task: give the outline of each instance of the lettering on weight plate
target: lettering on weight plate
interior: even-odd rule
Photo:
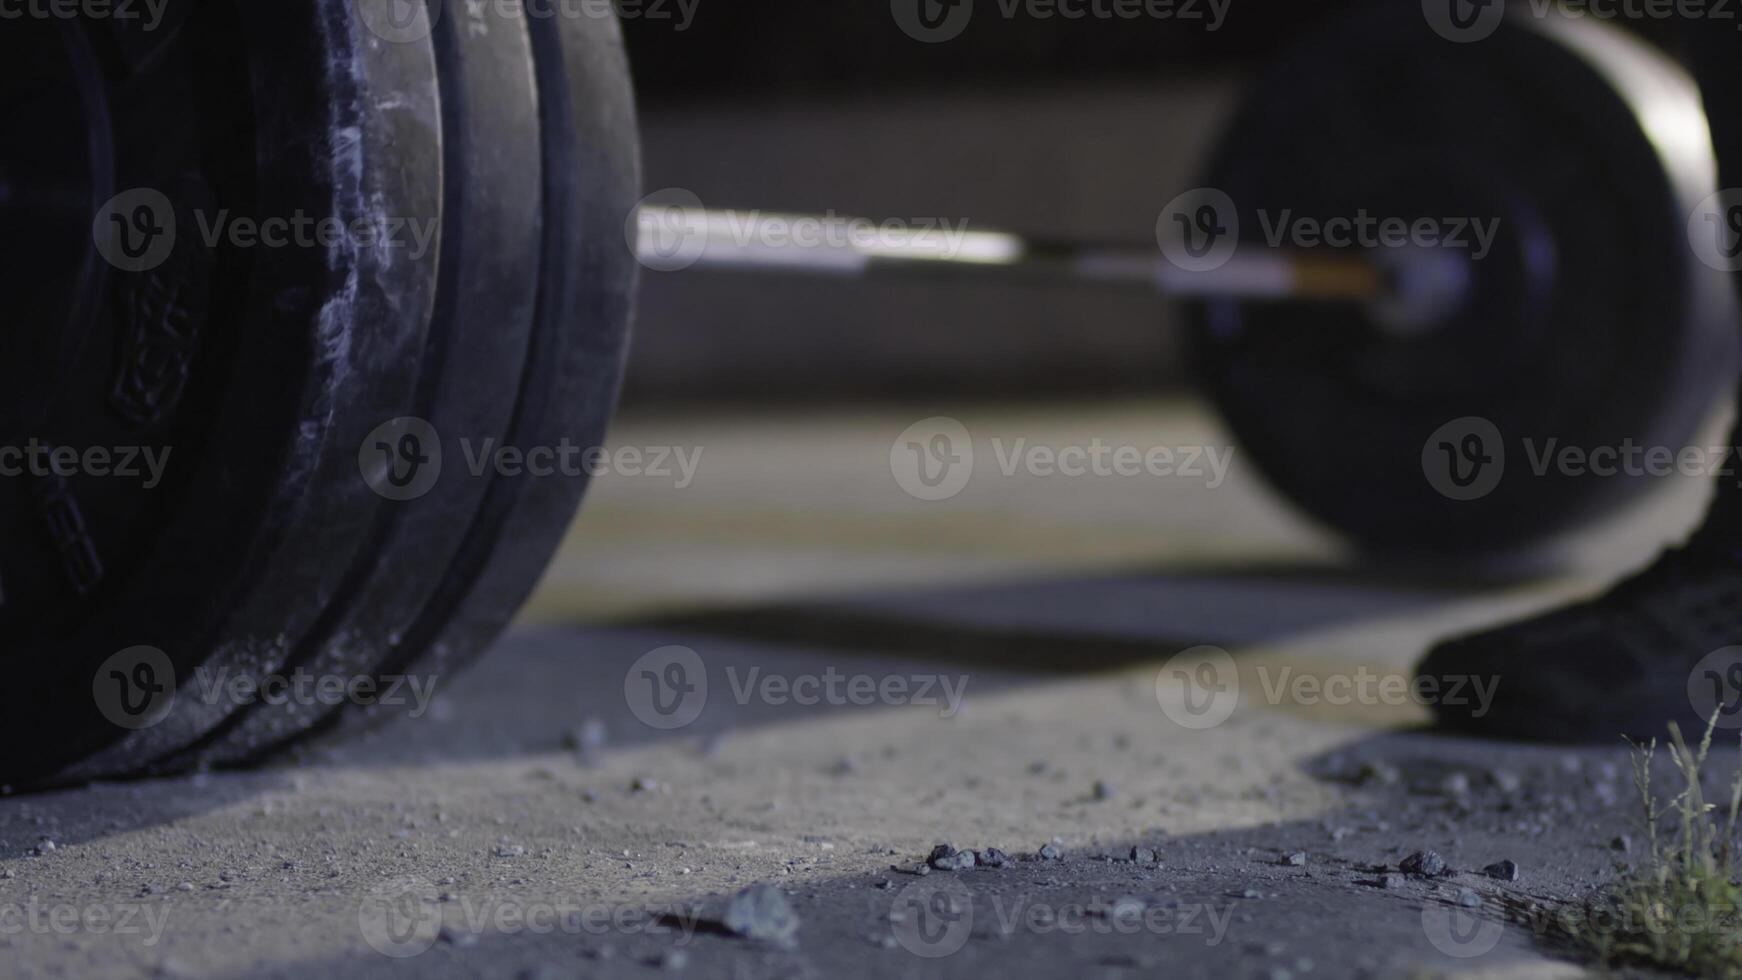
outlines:
[[[213,255],[195,236],[180,236],[170,257],[159,267],[134,275],[123,289],[120,347],[117,371],[109,402],[119,415],[137,428],[152,428],[173,414],[186,390],[206,318],[214,263]],[[190,199],[203,204],[212,198],[201,182],[189,177],[178,188],[184,206]]]
[[[78,502],[65,478],[58,476],[49,476],[38,480],[35,487],[40,519],[52,546],[60,560],[69,584],[78,596],[83,597],[95,590],[104,577],[104,570],[96,544],[90,533]]]

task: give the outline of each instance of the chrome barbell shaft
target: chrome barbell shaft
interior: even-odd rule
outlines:
[[[1464,283],[1457,263],[1415,252],[1357,253],[1248,247],[1233,250],[1224,260],[1196,271],[1169,259],[1158,249],[1038,241],[1001,231],[899,230],[851,218],[644,205],[638,213],[638,253],[644,264],[656,269],[704,268],[852,277],[892,274],[938,276],[988,275],[1042,282],[1064,281],[1144,288],[1168,297],[1286,302],[1355,302],[1385,311],[1384,324],[1404,333],[1430,326],[1458,302]]]

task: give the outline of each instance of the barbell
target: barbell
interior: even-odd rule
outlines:
[[[9,123],[0,198],[10,222],[0,274],[18,312],[0,368],[2,446],[51,463],[0,483],[0,633],[11,680],[0,715],[0,782],[21,786],[249,762],[306,735],[378,712],[336,710],[359,696],[264,698],[273,679],[443,676],[490,644],[532,589],[581,501],[585,472],[440,478],[442,454],[459,435],[508,447],[600,444],[619,387],[639,266],[730,268],[794,274],[1061,277],[1138,288],[1190,303],[1201,375],[1254,463],[1306,510],[1370,546],[1448,551],[1524,543],[1590,518],[1638,488],[1628,481],[1514,480],[1477,502],[1438,494],[1420,470],[1423,440],[1450,420],[1480,415],[1513,440],[1550,432],[1587,443],[1685,441],[1734,371],[1732,312],[1722,274],[1697,262],[1682,229],[1716,184],[1698,90],[1667,58],[1597,23],[1516,17],[1483,44],[1449,45],[1416,16],[1377,6],[1303,41],[1254,87],[1197,189],[1163,208],[1156,241],[1124,246],[1040,241],[989,229],[949,251],[910,237],[801,247],[721,231],[765,218],[641,200],[633,97],[617,24],[607,16],[520,17],[507,5],[369,0],[274,3],[173,0],[153,32],[125,22],[15,21],[0,30]],[[1328,248],[1256,235],[1283,215],[1316,228],[1417,228],[1423,220],[1487,219],[1496,230],[1483,253],[1415,241]],[[89,447],[133,447],[153,483],[99,477]]]

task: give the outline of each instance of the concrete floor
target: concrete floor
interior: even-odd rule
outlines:
[[[1704,488],[1687,485],[1564,551],[1564,573],[1472,589],[1444,571],[1363,568],[1267,497],[1237,453],[1225,484],[1180,478],[1003,477],[989,447],[993,436],[1049,445],[1228,446],[1206,414],[1190,405],[1147,403],[1048,408],[885,409],[790,416],[630,418],[613,435],[618,446],[702,448],[694,483],[652,476],[603,478],[524,624],[476,670],[441,684],[429,711],[265,769],[0,799],[0,976],[691,977],[981,976],[1208,977],[1578,976],[1552,943],[1502,910],[1586,894],[1627,858],[1610,845],[1631,820],[1625,751],[1482,744],[1413,731],[1425,716],[1414,705],[1318,705],[1266,694],[1285,669],[1316,678],[1403,673],[1432,636],[1542,607],[1646,560],[1694,518]],[[946,502],[917,501],[891,478],[890,446],[907,425],[943,413],[965,422],[980,454],[965,490]],[[1177,722],[1179,683],[1159,668],[1177,651],[1209,643],[1237,654],[1240,699],[1225,723],[1200,729]],[[737,939],[717,925],[725,897],[756,881],[778,884],[803,922],[790,944]],[[1055,841],[1063,859],[921,877],[901,872],[941,841],[1025,855]],[[1474,876],[1382,887],[1383,867],[1426,847],[1465,871],[1508,857],[1525,869],[1517,885]],[[651,707],[641,671],[663,678],[687,661],[691,691],[668,717]],[[793,692],[832,682],[836,697],[795,699]],[[1156,851],[1157,864],[1126,861],[1135,846]],[[1467,888],[1483,903],[1470,913],[1457,903]]]

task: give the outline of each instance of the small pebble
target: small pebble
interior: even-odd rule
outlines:
[[[1046,843],[1038,850],[1036,855],[1039,860],[1046,861],[1055,861],[1061,859],[1061,854],[1058,848],[1050,843]]]
[[[979,852],[977,860],[978,864],[990,868],[1003,868],[1011,861],[1007,853],[996,847],[989,847]]]
[[[758,883],[737,893],[728,903],[722,924],[734,934],[753,940],[781,943],[789,942],[797,933],[800,921],[783,892],[771,885]]]
[[[970,850],[957,851],[952,845],[946,843],[935,846],[928,856],[926,863],[936,870],[945,871],[967,870],[973,868],[977,862],[975,853]]]
[[[1464,889],[1459,892],[1458,899],[1458,905],[1468,908],[1476,908],[1481,906],[1482,900],[1480,896],[1474,891],[1468,889]]]
[[[1399,863],[1399,870],[1405,873],[1422,877],[1440,877],[1448,871],[1444,859],[1434,851],[1429,850],[1412,854]]]
[[[1129,857],[1134,863],[1148,866],[1157,864],[1159,859],[1155,851],[1145,847],[1132,847]]]
[[[1304,867],[1307,863],[1307,855],[1303,852],[1295,852],[1289,854],[1284,857],[1281,863],[1287,866],[1294,867]]]
[[[1507,859],[1483,867],[1483,873],[1489,877],[1508,882],[1517,882],[1519,878],[1519,867],[1513,860]]]

